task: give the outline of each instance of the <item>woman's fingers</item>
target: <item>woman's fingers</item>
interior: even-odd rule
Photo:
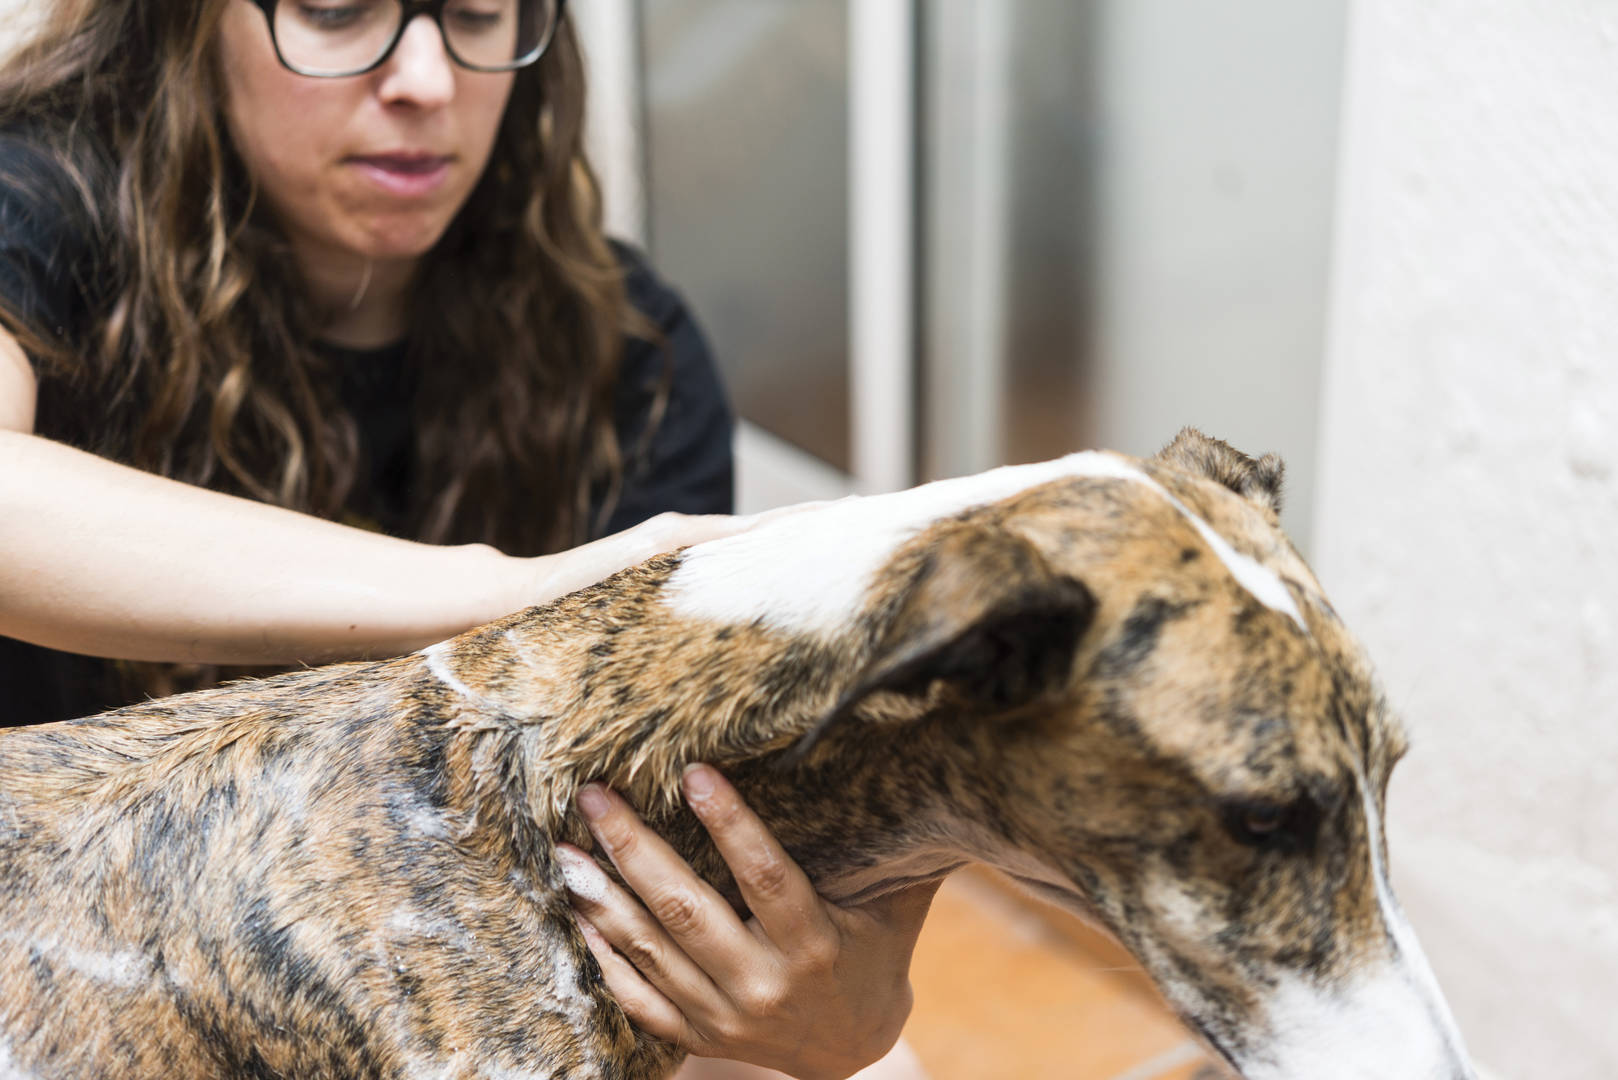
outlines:
[[[712,982],[635,899],[613,882],[588,855],[567,845],[558,845],[556,852],[575,907],[612,946],[616,953],[662,995],[688,996],[718,993]]]
[[[639,904],[615,888],[608,894],[616,899],[609,912],[598,918],[594,909],[585,909],[609,941],[686,1011],[706,1005],[715,985],[742,978],[756,963],[757,942],[722,897],[703,881],[664,840],[638,820],[633,810],[615,793],[593,784],[581,791],[578,801],[596,839],[639,899]],[[681,955],[670,961],[664,954],[672,949]]]
[[[738,534],[755,527],[754,516],[738,516],[714,514],[690,515],[670,511],[656,515],[620,535],[635,536],[655,554]]]
[[[838,935],[809,879],[724,777],[707,765],[688,766],[682,782],[688,804],[701,821],[732,872],[745,901],[767,939],[788,958],[814,959],[803,955],[805,950],[817,952],[820,945],[835,951]]]
[[[622,1009],[641,1028],[656,1037],[680,1046],[693,1046],[700,1040],[678,1008],[627,960],[617,952],[583,913],[575,915],[588,947],[600,967],[607,986]]]
[[[702,1055],[749,1061],[806,1080],[843,1080],[890,1049],[911,1007],[907,965],[933,887],[922,887],[846,910],[819,899],[808,880],[728,782],[709,766],[695,766],[683,778],[687,799],[730,866],[755,917],[744,927],[730,907],[615,795],[595,785],[586,786],[577,800],[597,840],[650,911],[579,851],[562,846],[557,851],[577,907],[601,931],[590,945],[627,1014],[644,1029]]]
[[[521,606],[545,602],[581,589],[663,552],[743,532],[757,525],[755,518],[724,515],[686,515],[667,511],[632,527],[562,552],[523,559],[520,592],[516,602]]]

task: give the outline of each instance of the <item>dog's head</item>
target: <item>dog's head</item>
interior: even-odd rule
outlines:
[[[906,769],[918,770],[893,782],[947,793],[902,828],[998,866],[1042,895],[1101,922],[1134,953],[1185,1019],[1252,1080],[1459,1080],[1473,1075],[1442,997],[1388,885],[1382,823],[1385,787],[1405,742],[1365,658],[1278,527],[1280,461],[1251,458],[1189,431],[1154,460],[1138,462],[1106,455],[1069,460],[1064,475],[926,526],[884,560],[866,596],[873,646],[835,706],[797,748],[805,770],[867,740],[902,734]],[[966,760],[971,776],[948,775]]]

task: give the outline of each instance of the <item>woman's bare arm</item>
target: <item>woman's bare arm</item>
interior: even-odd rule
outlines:
[[[744,519],[668,515],[565,553],[533,559],[510,558],[484,545],[434,546],[396,539],[143,473],[32,434],[37,389],[32,371],[15,339],[0,333],[0,633],[53,648],[120,659],[256,664],[308,662],[410,651],[520,608],[571,592],[664,550],[740,530]]]

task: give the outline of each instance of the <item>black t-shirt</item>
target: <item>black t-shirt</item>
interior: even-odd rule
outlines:
[[[732,416],[705,339],[681,298],[662,282],[635,250],[616,244],[630,303],[660,330],[662,344],[627,338],[615,394],[614,425],[627,462],[618,498],[601,533],[616,532],[663,511],[728,514],[733,511]],[[95,256],[95,239],[68,209],[78,197],[62,172],[25,140],[0,134],[0,298],[34,327],[70,342],[82,341],[98,295],[105,295],[110,271]],[[394,533],[403,528],[412,480],[414,444],[410,405],[418,383],[402,344],[369,351],[324,348],[340,375],[339,394],[358,425],[363,464],[360,482],[344,515],[350,520]],[[115,663],[43,648],[0,636],[0,727],[69,719],[125,704]],[[91,450],[98,416],[70,377],[40,369],[36,433]],[[659,389],[667,379],[669,398],[648,443],[645,439]]]

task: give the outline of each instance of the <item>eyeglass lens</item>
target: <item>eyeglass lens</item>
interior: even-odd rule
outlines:
[[[283,59],[290,65],[311,74],[343,74],[368,69],[387,51],[400,27],[404,12],[402,0],[281,0],[275,7],[273,30]],[[513,67],[539,48],[553,30],[559,0],[447,0],[441,22],[447,48],[456,59],[472,67],[500,69]]]

